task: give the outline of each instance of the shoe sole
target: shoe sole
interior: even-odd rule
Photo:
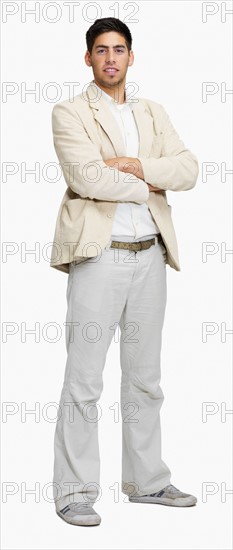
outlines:
[[[172,499],[166,502],[161,500],[161,498],[157,499],[152,497],[146,497],[145,499],[141,498],[135,498],[131,497],[133,498],[129,498],[129,501],[135,503],[149,503],[177,507],[189,507],[193,506],[197,503],[197,499],[195,497],[188,502],[184,503],[184,499],[176,499],[172,500]]]
[[[88,519],[82,518],[79,519],[81,520],[75,520],[72,518],[66,517],[58,511],[56,511],[56,514],[64,521],[72,525],[81,526],[95,526],[100,525],[101,521],[101,517],[100,519],[95,519],[91,516],[88,517]]]

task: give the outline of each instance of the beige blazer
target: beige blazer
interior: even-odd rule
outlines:
[[[175,270],[180,271],[177,242],[171,216],[171,206],[167,203],[166,190],[183,191],[194,187],[198,174],[198,160],[185,146],[174,129],[164,108],[158,103],[140,98],[133,102],[133,112],[139,132],[140,143],[139,156],[142,165],[145,181],[107,166],[104,160],[119,156],[126,156],[123,140],[118,125],[109,109],[107,102],[99,95],[98,88],[91,82],[86,91],[70,100],[66,100],[55,105],[52,112],[52,124],[55,149],[63,172],[67,187],[61,203],[57,218],[50,266],[69,273],[69,263],[75,260],[78,263],[100,254],[107,244],[111,236],[112,225],[117,203],[128,201],[140,204],[147,203],[153,218],[160,230],[166,250],[166,262]],[[149,192],[147,182],[161,189],[159,192]]]

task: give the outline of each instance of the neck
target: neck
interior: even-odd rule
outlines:
[[[126,98],[125,97],[125,82],[122,83],[113,87],[108,87],[104,86],[95,80],[94,79],[95,84],[107,94],[116,101],[120,104],[124,103]]]

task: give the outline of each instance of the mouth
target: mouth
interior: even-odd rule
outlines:
[[[111,67],[107,67],[109,68],[104,69],[104,72],[108,73],[106,74],[115,75],[118,71],[118,69]]]

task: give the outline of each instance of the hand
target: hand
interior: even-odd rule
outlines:
[[[141,163],[140,163],[139,159],[130,157],[116,157],[104,161],[107,166],[115,168],[122,172],[129,173],[134,175],[140,179],[144,179],[144,175],[142,169]]]
[[[149,184],[147,184],[149,189],[149,192],[155,192],[153,191],[160,192],[161,192],[161,189],[158,188]]]
[[[140,179],[144,180],[144,176],[141,163],[138,158],[124,157],[114,157],[116,158],[109,159],[104,161],[107,166],[115,168],[126,173],[130,173],[134,175]],[[149,184],[147,184],[149,188],[149,192],[161,192],[161,189],[158,188]]]

